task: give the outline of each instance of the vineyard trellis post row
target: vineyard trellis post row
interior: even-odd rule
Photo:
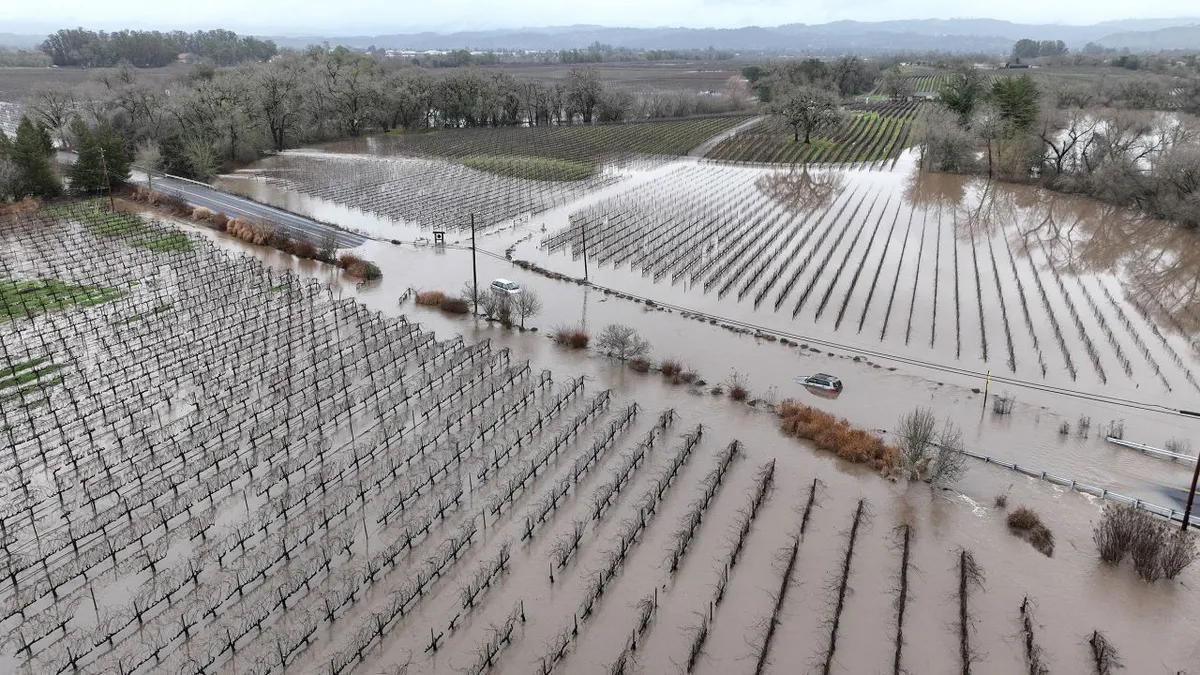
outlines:
[[[477,253],[475,226],[475,218],[474,213],[470,213],[470,218],[471,238],[473,286],[472,291],[472,297],[474,305],[473,310],[476,317],[479,315],[479,292],[476,257]]]

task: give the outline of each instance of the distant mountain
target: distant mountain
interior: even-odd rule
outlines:
[[[1162,49],[1200,49],[1200,17],[1164,19],[1136,19],[1104,22],[1091,25],[1021,24],[991,19],[927,19],[872,22],[840,21],[823,24],[789,24],[772,27],[751,26],[731,29],[699,29],[676,27],[632,28],[579,25],[439,33],[433,32],[347,36],[306,35],[269,37],[281,47],[300,48],[325,43],[353,48],[375,47],[418,51],[463,49],[482,50],[509,49],[543,51],[586,48],[594,42],[637,49],[714,49],[751,53],[770,52],[835,54],[852,52],[864,54],[903,51],[980,52],[1007,54],[1017,39],[1062,40],[1075,50],[1090,42],[1138,51],[1156,51]],[[46,35],[0,33],[0,47],[35,49]],[[19,26],[25,32],[33,27]]]
[[[1200,23],[1186,26],[1174,26],[1151,31],[1139,32],[1127,32],[1115,33],[1101,38],[1097,42],[1106,47],[1136,51],[1150,51],[1184,49],[1193,49],[1200,45]]]
[[[714,49],[745,52],[842,53],[877,53],[901,51],[985,52],[1007,54],[1017,39],[1062,40],[1074,49],[1101,39],[1119,40],[1133,49],[1200,48],[1200,39],[1188,30],[1200,21],[1195,18],[1139,19],[1113,21],[1084,26],[1053,24],[1022,24],[990,19],[931,19],[872,22],[842,21],[816,25],[790,24],[773,27],[753,26],[733,29],[651,28],[628,28],[585,25],[442,33],[385,34],[370,36],[317,37],[271,37],[279,46],[299,48],[324,42],[354,48],[374,47],[417,51],[465,49],[480,50],[512,49],[541,51],[585,48],[594,43],[639,49]],[[1156,40],[1160,33],[1171,38],[1171,47]]]
[[[46,39],[46,35],[26,35],[10,33],[0,33],[0,47],[12,49],[32,49],[37,47]]]

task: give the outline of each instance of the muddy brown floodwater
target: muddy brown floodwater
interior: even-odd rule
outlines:
[[[779,435],[775,415],[696,388],[674,387],[658,374],[638,374],[609,359],[562,350],[545,337],[545,328],[559,322],[579,322],[594,329],[614,320],[631,323],[653,342],[656,355],[679,355],[711,382],[722,380],[730,367],[748,374],[758,396],[798,395],[780,381],[797,369],[834,371],[863,392],[850,392],[835,400],[803,399],[884,429],[912,404],[926,402],[967,429],[970,446],[1163,500],[1155,485],[1180,479],[1187,470],[1104,443],[1095,435],[1058,437],[1058,420],[1086,411],[1099,418],[1102,406],[1047,397],[1055,412],[1022,398],[1012,416],[994,416],[967,388],[825,354],[786,347],[627,301],[570,283],[546,280],[491,257],[479,257],[481,279],[502,275],[539,290],[549,306],[536,333],[502,329],[486,322],[395,303],[406,287],[452,288],[470,268],[470,251],[420,249],[377,244],[363,251],[382,265],[386,277],[379,286],[355,288],[321,266],[310,271],[371,307],[387,313],[402,312],[440,334],[462,334],[470,341],[489,339],[557,372],[584,374],[593,390],[610,387],[621,400],[610,413],[635,400],[645,409],[634,426],[622,433],[610,464],[588,473],[530,543],[520,543],[528,510],[517,509],[489,524],[484,546],[474,548],[463,569],[477,569],[494,556],[503,542],[512,542],[515,563],[483,607],[445,637],[436,654],[427,651],[429,627],[441,632],[459,608],[460,581],[448,585],[407,622],[408,630],[372,659],[365,672],[412,658],[409,672],[467,671],[495,628],[523,601],[527,621],[494,664],[498,672],[538,673],[564,627],[573,626],[590,583],[605,569],[641,499],[670,464],[685,431],[704,423],[704,438],[666,492],[663,505],[637,540],[554,671],[607,673],[627,645],[639,616],[638,601],[658,593],[659,606],[632,659],[647,673],[682,670],[696,626],[706,624],[709,632],[696,673],[752,672],[780,582],[788,533],[798,527],[807,485],[821,480],[811,525],[801,545],[765,673],[806,672],[825,658],[833,590],[840,578],[846,536],[858,499],[866,499],[869,511],[854,552],[833,673],[889,672],[894,654],[896,580],[901,566],[896,527],[912,525],[910,585],[902,663],[907,673],[957,670],[957,551],[970,548],[986,575],[983,587],[971,596],[972,641],[979,658],[972,673],[1023,673],[1024,655],[1019,635],[1019,607],[1027,594],[1035,605],[1036,638],[1056,669],[1091,673],[1086,637],[1098,629],[1115,642],[1131,672],[1162,672],[1200,662],[1200,649],[1185,637],[1197,629],[1196,569],[1174,584],[1142,584],[1127,566],[1111,569],[1098,563],[1090,536],[1101,502],[994,466],[975,464],[952,492],[932,493],[927,485],[893,484]],[[674,408],[680,418],[598,522],[591,521],[592,497],[612,475],[618,456],[633,450],[664,408]],[[702,478],[713,468],[717,452],[735,437],[744,447],[727,473],[677,571],[670,573],[666,556],[682,518],[703,492]],[[720,604],[710,606],[761,464],[776,460],[775,486],[758,516]],[[1000,493],[1041,513],[1057,538],[1050,559],[1009,533],[992,497]],[[550,582],[554,546],[579,520],[588,523],[579,549]],[[1149,412],[1123,413],[1129,429],[1158,430],[1175,419]],[[293,258],[227,241],[286,268],[297,265]]]
[[[536,288],[548,301],[540,326],[585,322],[595,331],[612,321],[631,323],[653,341],[655,358],[676,357],[692,362],[710,382],[725,380],[733,370],[748,376],[758,395],[802,396],[790,379],[817,371],[833,372],[849,382],[846,396],[819,404],[872,428],[891,429],[900,414],[927,400],[972,432],[972,450],[1179,509],[1189,469],[1102,441],[1111,424],[1124,424],[1125,438],[1159,448],[1196,437],[1196,421],[1165,410],[1200,408],[1194,317],[1198,314],[1195,280],[1200,277],[1194,234],[1104,204],[1033,189],[917,172],[907,155],[894,171],[770,168],[680,160],[624,173],[619,181],[555,208],[494,222],[478,222],[480,249],[576,277],[584,276],[583,242],[589,242],[589,279],[600,286],[792,337],[811,349],[785,348],[694,320],[684,321],[602,293],[529,274],[501,260],[480,256],[481,279],[503,276]],[[369,245],[369,256],[395,261],[402,273],[365,292],[383,307],[405,287],[455,290],[469,279],[469,252]],[[316,215],[352,210],[352,226],[385,239],[421,236],[409,223],[399,226],[348,192],[339,205],[306,196],[299,206]],[[1016,415],[993,416],[979,394],[990,370],[996,377],[989,392],[1016,397]],[[261,199],[285,204],[296,192],[239,177]],[[463,245],[470,237],[452,231],[450,243]],[[827,354],[862,358],[854,364]]]

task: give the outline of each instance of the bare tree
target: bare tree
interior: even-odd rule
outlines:
[[[161,169],[162,157],[158,144],[151,141],[144,141],[138,144],[135,150],[134,163],[146,173],[147,179],[147,186],[149,190],[153,191],[153,182],[155,173]]]
[[[963,453],[964,447],[961,430],[950,421],[946,420],[940,433],[930,466],[929,474],[932,487],[937,487],[957,480],[965,474],[967,467],[967,455]]]
[[[35,91],[31,99],[25,104],[49,130],[54,133],[58,140],[65,146],[67,142],[67,131],[70,121],[75,114],[77,106],[74,90],[61,83],[53,83]]]
[[[936,433],[937,420],[931,408],[919,407],[899,418],[896,434],[899,440],[903,463],[912,480],[918,480],[927,461],[927,455]]]
[[[829,90],[816,86],[795,86],[776,93],[771,105],[771,112],[783,119],[787,126],[793,130],[794,141],[799,142],[802,133],[806,144],[810,143],[813,135],[832,129],[840,123],[841,115],[836,97]]]
[[[634,328],[621,324],[610,324],[602,331],[597,340],[597,346],[602,351],[623,360],[631,358],[643,357],[650,352],[650,343],[641,337]]]
[[[531,289],[523,289],[521,293],[516,296],[514,303],[514,309],[520,321],[520,329],[525,330],[525,319],[534,317],[542,312],[544,305],[538,294]]]
[[[890,69],[886,72],[882,80],[882,88],[884,93],[893,101],[900,100],[904,100],[914,95],[915,91],[915,87],[913,81],[904,75],[898,66]]]

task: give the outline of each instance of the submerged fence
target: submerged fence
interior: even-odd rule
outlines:
[[[992,457],[975,453],[964,449],[961,453],[976,459],[993,464],[1079,492],[1092,495],[1104,499],[1131,505],[1136,508],[1182,524],[1184,517],[1184,513],[1173,508],[1158,505],[1112,491],[1102,487],[1092,485],[1054,474]],[[1200,524],[1200,518],[1193,514],[1189,519],[1190,524],[1195,525]]]

